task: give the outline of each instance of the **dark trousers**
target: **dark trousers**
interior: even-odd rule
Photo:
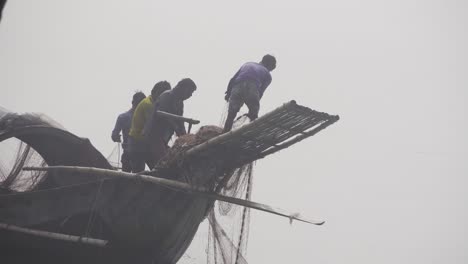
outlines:
[[[131,170],[134,174],[145,170],[145,164],[148,165],[149,169],[153,169],[155,162],[153,155],[151,153],[150,148],[147,141],[143,139],[134,139],[133,137],[129,137],[129,143]]]
[[[132,172],[131,160],[131,156],[129,152],[130,151],[124,150],[121,157],[122,171],[127,172]]]
[[[151,152],[147,151],[143,152],[132,152],[130,162],[131,160],[131,169],[133,173],[136,173],[141,172],[145,170],[145,165],[147,165],[150,170],[154,168],[155,164],[154,158]]]
[[[132,172],[137,173],[145,170],[145,163],[151,171],[160,159],[165,155],[168,149],[167,142],[164,141],[161,136],[152,135],[148,141],[150,142],[146,142],[144,147],[142,146],[138,147],[134,147],[131,153],[131,164]]]
[[[244,81],[234,85],[231,94],[229,98],[229,102],[228,115],[224,127],[224,132],[227,132],[231,130],[235,118],[237,114],[243,105],[246,104],[249,110],[248,117],[252,120],[256,119],[258,116],[260,105],[260,94],[256,85],[254,82]]]

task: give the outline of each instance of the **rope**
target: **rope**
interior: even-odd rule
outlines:
[[[95,214],[95,209],[102,186],[104,179],[102,179],[101,181],[100,179],[100,184],[98,189],[93,203],[91,207],[90,218],[89,216],[87,227],[84,236],[89,236],[89,232],[92,226],[92,222],[94,222],[96,213]]]
[[[119,141],[113,148],[109,155],[107,155],[106,159],[111,165],[113,167],[117,169],[121,168],[121,161],[120,163],[121,157],[121,144]],[[117,152],[117,160],[116,163],[113,159],[114,153]]]
[[[108,160],[112,159],[111,158],[111,157],[115,151],[118,146],[118,145],[119,144],[115,145],[111,152],[106,158]]]

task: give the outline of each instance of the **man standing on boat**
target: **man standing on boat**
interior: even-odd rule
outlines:
[[[178,83],[172,90],[164,92],[155,103],[154,109],[149,122],[145,127],[144,134],[148,138],[152,153],[155,157],[156,162],[164,156],[168,148],[168,143],[175,132],[178,137],[186,134],[185,126],[183,121],[169,118],[165,116],[158,115],[157,111],[161,111],[180,116],[183,116],[184,112],[184,101],[190,98],[197,87],[193,80],[186,78],[178,82]]]
[[[151,113],[153,112],[154,104],[162,93],[171,89],[170,83],[166,81],[160,81],[154,85],[150,95],[140,102],[140,103],[136,108],[132,120],[129,135],[129,144],[131,155],[131,160],[132,172],[142,172],[145,168],[145,163],[150,168],[154,167],[156,161],[147,141],[143,135],[143,130],[150,117]]]
[[[130,129],[132,121],[133,114],[136,108],[141,101],[146,97],[143,92],[139,91],[134,94],[132,100],[132,108],[126,112],[119,115],[116,121],[115,126],[112,132],[111,137],[114,142],[122,142],[120,132],[122,132],[123,137],[123,141],[122,146],[123,152],[121,158],[122,167],[122,171],[127,172],[132,172],[131,166],[129,148],[128,136]]]
[[[243,105],[245,103],[249,109],[249,113],[247,115],[251,120],[255,120],[258,116],[260,105],[260,100],[264,92],[271,82],[272,78],[270,72],[276,68],[276,60],[274,56],[267,54],[262,59],[261,63],[252,62],[248,62],[243,65],[229,82],[225,97],[225,100],[229,102],[228,116],[227,116],[223,131],[227,132],[231,130],[235,117]]]

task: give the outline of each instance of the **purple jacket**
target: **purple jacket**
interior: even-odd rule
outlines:
[[[261,98],[264,92],[271,82],[272,78],[270,73],[266,67],[259,63],[253,62],[247,62],[242,66],[230,81],[226,93],[229,96],[234,85],[243,81],[253,81],[256,83]]]

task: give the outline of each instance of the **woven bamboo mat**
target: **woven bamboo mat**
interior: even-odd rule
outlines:
[[[195,146],[187,151],[186,157],[199,158],[211,158],[215,159],[224,158],[229,159],[229,163],[236,167],[259,159],[299,142],[304,139],[314,135],[325,128],[339,120],[339,116],[316,111],[309,108],[299,105],[294,101],[290,101],[250,123],[239,128],[211,139],[199,145]]]

